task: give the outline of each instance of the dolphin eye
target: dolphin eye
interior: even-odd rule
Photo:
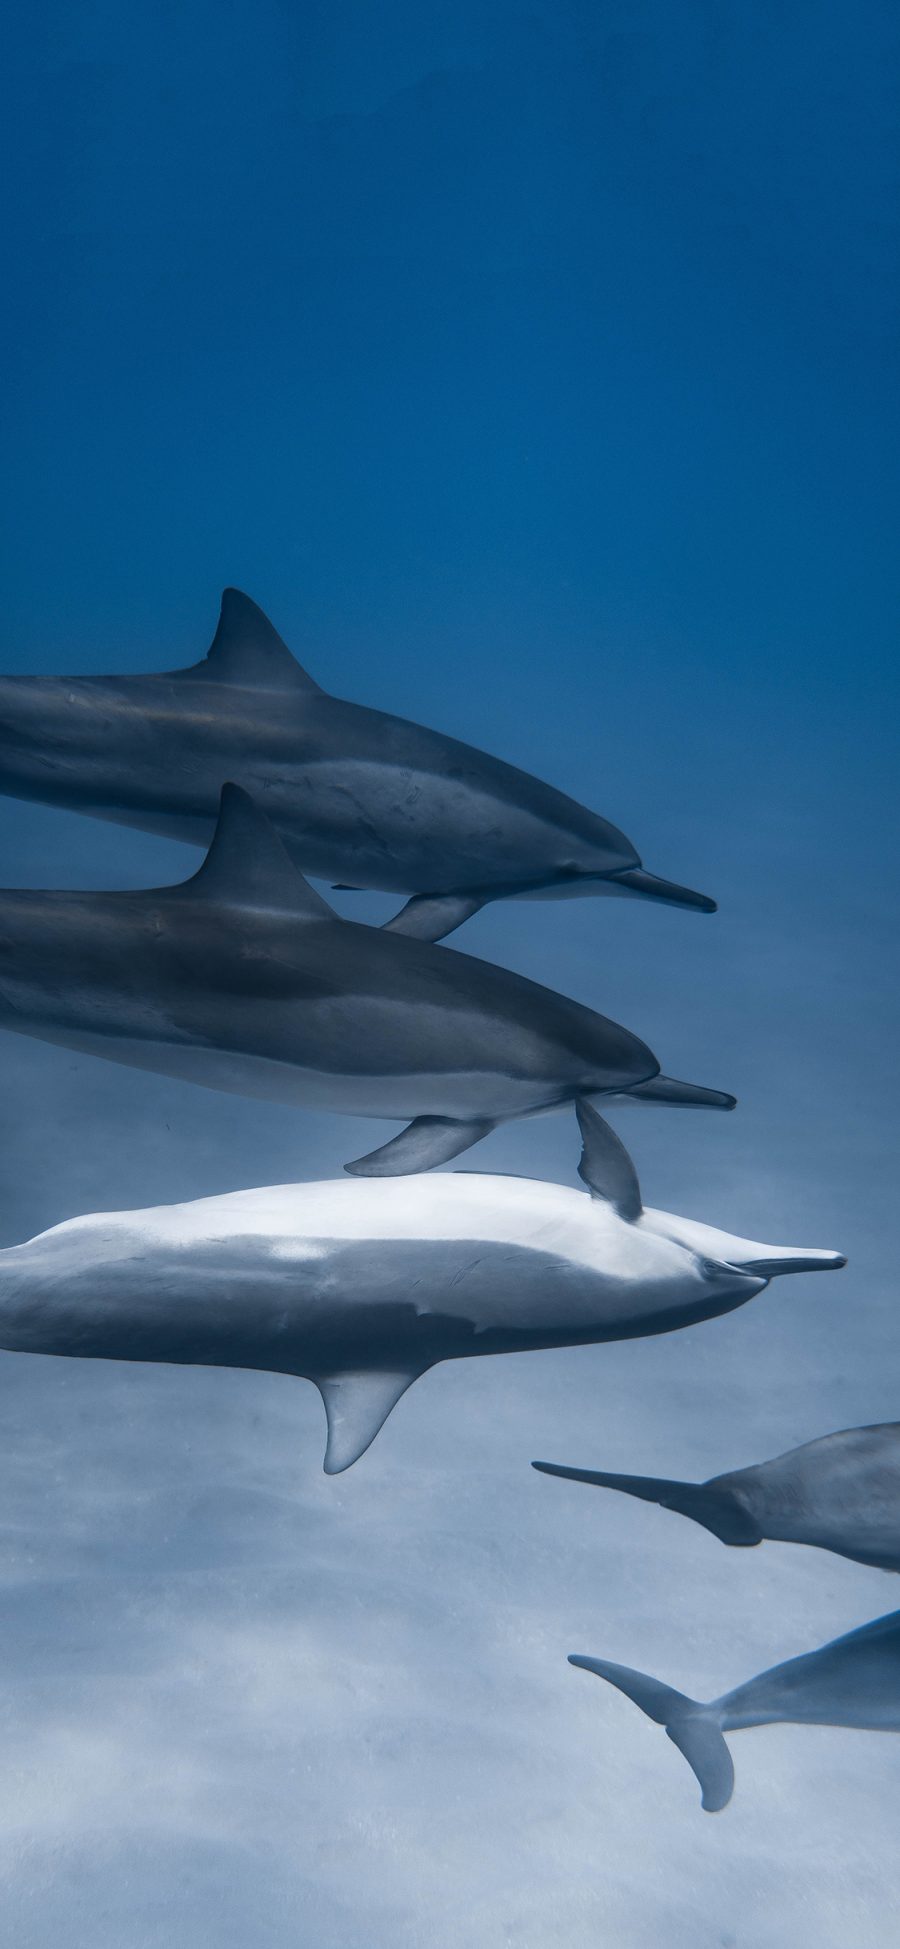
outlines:
[[[702,1278],[711,1280],[717,1279],[725,1269],[722,1264],[709,1258],[701,1257],[699,1261],[699,1268]]]

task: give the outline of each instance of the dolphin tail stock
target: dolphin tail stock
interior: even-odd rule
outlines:
[[[361,1370],[316,1377],[315,1381],[324,1402],[327,1424],[327,1441],[324,1462],[324,1473],[331,1475],[343,1472],[359,1459],[372,1443],[400,1398],[425,1369],[414,1368],[399,1370]]]
[[[703,1704],[647,1675],[627,1667],[578,1655],[570,1655],[569,1663],[603,1678],[630,1698],[656,1723],[661,1725],[690,1765],[701,1787],[702,1807],[709,1812],[721,1811],[732,1798],[734,1783],[733,1762],[722,1732],[719,1703]]]
[[[757,1546],[763,1539],[759,1526],[734,1492],[715,1483],[697,1484],[668,1479],[578,1469],[562,1465],[535,1461],[532,1466],[542,1473],[619,1491],[684,1515],[705,1527],[725,1544],[741,1547]]]
[[[343,1168],[351,1175],[373,1177],[423,1173],[459,1155],[487,1135],[495,1126],[494,1121],[486,1119],[457,1120],[439,1117],[423,1116],[415,1119],[403,1131],[376,1150],[346,1164]]]
[[[438,942],[463,924],[486,904],[486,897],[479,895],[453,894],[443,895],[415,894],[401,910],[384,924],[382,930],[391,932],[426,942]]]
[[[736,1105],[737,1100],[732,1094],[658,1075],[648,1080],[637,1084],[621,1094],[620,1100],[624,1102],[629,1100],[681,1107],[706,1107],[731,1111]]]

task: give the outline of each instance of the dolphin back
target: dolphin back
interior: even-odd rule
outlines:
[[[630,1698],[656,1723],[664,1727],[668,1736],[681,1752],[692,1769],[701,1788],[702,1806],[708,1812],[720,1811],[730,1802],[734,1785],[733,1762],[722,1732],[719,1706],[696,1701],[644,1673],[606,1661],[573,1655],[568,1662],[606,1680]]]

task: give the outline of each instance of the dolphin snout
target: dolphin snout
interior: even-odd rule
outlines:
[[[717,911],[717,903],[711,897],[654,875],[637,866],[626,868],[610,875],[610,881],[617,887],[634,895],[663,903],[709,913]]]
[[[843,1268],[847,1263],[846,1257],[840,1253],[823,1250],[797,1250],[764,1257],[746,1259],[736,1264],[736,1269],[767,1279],[785,1274],[818,1270],[834,1270]]]
[[[658,1073],[649,1079],[631,1087],[629,1095],[632,1099],[682,1107],[705,1107],[726,1110],[735,1108],[737,1099],[729,1093],[674,1079]]]

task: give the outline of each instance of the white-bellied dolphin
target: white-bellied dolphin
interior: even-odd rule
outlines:
[[[219,625],[207,658],[193,667],[165,674],[90,678],[0,677],[0,792],[47,802],[205,846],[213,833],[222,783],[231,778],[260,798],[294,858],[312,876],[414,896],[389,926],[424,940],[438,940],[492,899],[602,893],[643,897],[712,912],[714,901],[645,872],[630,840],[606,821],[531,775],[436,731],[328,695],[305,673],[257,605],[233,588],[223,595]]]
[[[900,1422],[842,1430],[800,1446],[764,1463],[717,1476],[701,1484],[658,1478],[590,1471],[537,1461],[532,1466],[545,1473],[617,1490],[677,1512],[703,1525],[726,1544],[748,1547],[769,1539],[815,1546],[881,1570],[900,1571]]]
[[[743,1255],[743,1241],[729,1240],[730,1256],[716,1257],[683,1241],[678,1218],[641,1210],[632,1166],[616,1137],[589,1106],[580,1106],[585,1151],[580,1168],[594,1195],[531,1179],[466,1172],[378,1182],[345,1179],[240,1192],[169,1207],[75,1218],[0,1254],[0,1347],[11,1351],[251,1368],[303,1375],[319,1385],[329,1421],[325,1471],[343,1471],[364,1452],[410,1383],[442,1360],[603,1342],[669,1332],[733,1310],[763,1290],[789,1256],[764,1247],[767,1271],[758,1271],[759,1247]],[[841,1263],[835,1254],[808,1255],[822,1265]]]
[[[634,1701],[654,1722],[661,1724],[691,1766],[701,1787],[703,1809],[714,1813],[728,1805],[734,1788],[734,1766],[723,1733],[774,1723],[814,1724],[877,1731],[900,1731],[900,1612],[894,1612],[806,1654],[773,1667],[710,1703],[698,1702],[651,1677],[622,1665],[579,1655],[570,1656],[569,1662],[608,1681]]]
[[[304,880],[269,821],[240,788],[226,785],[213,844],[200,871],[188,882],[162,890],[102,894],[17,890],[0,892],[0,1026],[222,1090],[377,1118],[413,1118],[408,1129],[351,1168],[380,1175],[425,1170],[460,1153],[502,1121],[555,1108],[584,1095],[635,1092],[643,1099],[732,1106],[734,1098],[659,1077],[657,1061],[642,1041],[605,1017],[515,974],[443,947],[342,920]]]

